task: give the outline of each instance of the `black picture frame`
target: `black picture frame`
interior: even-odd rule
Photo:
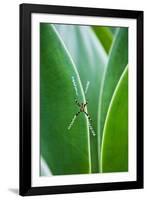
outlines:
[[[58,6],[48,5],[26,4],[21,4],[20,7],[20,123],[20,158],[19,167],[20,171],[19,178],[19,194],[23,196],[32,195],[54,194],[65,193],[88,192],[100,191],[115,190],[132,189],[136,189],[143,188],[143,11],[121,10],[108,9],[90,8],[76,7]],[[137,84],[136,88],[137,88],[137,129],[137,180],[135,181],[122,182],[100,183],[89,184],[71,185],[54,186],[36,187],[31,187],[31,91],[31,26],[31,13],[41,13],[64,14],[72,15],[89,16],[95,16],[136,19],[137,21]]]

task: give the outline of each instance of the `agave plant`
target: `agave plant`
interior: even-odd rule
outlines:
[[[42,160],[41,175],[50,175],[49,170],[54,175],[77,174],[111,172],[120,172],[128,170],[128,29],[124,27],[120,28],[116,27],[86,26],[78,25],[66,25],[41,23],[40,26],[40,142],[41,154]],[[87,116],[82,113],[76,118],[70,130],[68,128],[72,118],[78,110],[75,104],[75,93],[72,80],[73,76],[76,83],[76,88],[78,92],[78,101],[85,103],[88,99],[88,103],[86,110],[92,120],[92,127],[95,133],[95,136],[91,133]],[[89,88],[86,94],[84,92],[88,80],[89,84]]]

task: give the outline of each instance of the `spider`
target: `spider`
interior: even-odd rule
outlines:
[[[76,98],[75,101],[76,105],[81,109],[76,113],[76,117],[81,113],[83,112],[88,118],[91,122],[92,121],[89,115],[85,110],[86,105],[87,107],[88,101],[85,102],[87,103],[79,103]]]
[[[71,122],[68,127],[68,130],[70,130],[74,123],[77,117],[80,113],[84,113],[87,117],[89,121],[88,123],[89,127],[89,128],[93,136],[94,136],[96,135],[94,130],[91,124],[92,121],[89,115],[85,110],[88,103],[88,101],[85,102],[87,103],[79,103],[77,99],[75,99],[75,102],[77,106],[78,106],[80,110],[75,114]],[[73,76],[72,75],[72,80],[75,91],[77,96],[78,96],[78,94],[76,82]],[[87,92],[89,87],[90,82],[88,80],[87,82],[85,92],[85,96]]]

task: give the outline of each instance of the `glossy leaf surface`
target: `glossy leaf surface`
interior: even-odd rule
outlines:
[[[128,68],[126,68],[119,81],[111,101],[109,109],[107,115],[104,130],[102,143],[101,164],[101,172],[117,172],[128,171]]]
[[[88,111],[90,116],[92,120],[92,125],[96,135],[94,138],[92,134],[90,134],[91,152],[92,168],[92,172],[98,172],[98,157],[97,128],[98,106],[99,100],[100,90],[102,79],[105,69],[107,61],[107,55],[100,41],[96,36],[92,30],[93,29],[89,26],[69,25],[63,25],[59,24],[61,25],[56,25],[57,30],[61,36],[70,54],[73,59],[80,77],[84,91],[88,80],[89,82],[89,88],[86,94],[85,93],[85,97],[88,101]],[[106,40],[110,40],[107,36]]]
[[[90,146],[89,141],[89,134],[88,130],[87,119],[84,115],[80,115],[75,121],[75,122],[70,130],[67,129],[74,115],[78,111],[74,101],[75,95],[72,83],[72,75],[76,79],[79,96],[79,100],[84,102],[85,100],[83,90],[78,73],[70,56],[67,50],[58,34],[53,26],[48,24],[40,24],[40,92],[40,124],[41,146],[41,153],[46,162],[51,170],[53,175],[74,174],[91,173],[91,163],[89,150]]]
[[[92,28],[95,33],[97,37],[100,41],[102,44],[102,45],[107,53],[109,53],[109,49],[110,50],[113,39],[113,34],[110,28],[109,27],[101,26],[93,26]]]
[[[103,134],[103,128],[105,123],[106,117],[108,110],[109,105],[115,89],[120,78],[125,68],[128,63],[128,29],[126,28],[119,28],[117,31],[116,35],[114,40],[110,51],[109,58],[107,66],[105,73],[104,79],[102,84],[103,84],[101,91],[100,98],[98,123],[99,124],[98,129],[98,136],[101,137],[97,140],[100,141],[101,141]]]

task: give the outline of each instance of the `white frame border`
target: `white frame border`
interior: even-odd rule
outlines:
[[[97,183],[117,182],[132,181],[136,181],[137,174],[136,157],[137,153],[136,144],[136,138],[137,134],[136,129],[136,78],[137,62],[136,64],[137,56],[137,45],[136,43],[137,39],[136,34],[137,26],[136,19],[124,19],[120,18],[100,17],[81,16],[69,15],[47,14],[35,14],[35,13],[31,15],[31,23],[32,31],[31,35],[32,41],[32,47],[31,51],[32,55],[32,61],[31,65],[32,69],[32,114],[32,122],[31,139],[32,137],[31,152],[32,157],[31,164],[31,173],[32,175],[31,180],[31,184],[33,187],[40,186],[46,186],[65,185]],[[63,175],[57,176],[43,177],[39,176],[40,151],[39,130],[39,96],[39,62],[40,64],[39,56],[39,26],[40,22],[53,23],[69,24],[90,25],[116,26],[119,27],[128,27],[129,33],[128,42],[129,40],[129,135],[129,168],[128,172],[112,173],[93,174],[79,175]]]

